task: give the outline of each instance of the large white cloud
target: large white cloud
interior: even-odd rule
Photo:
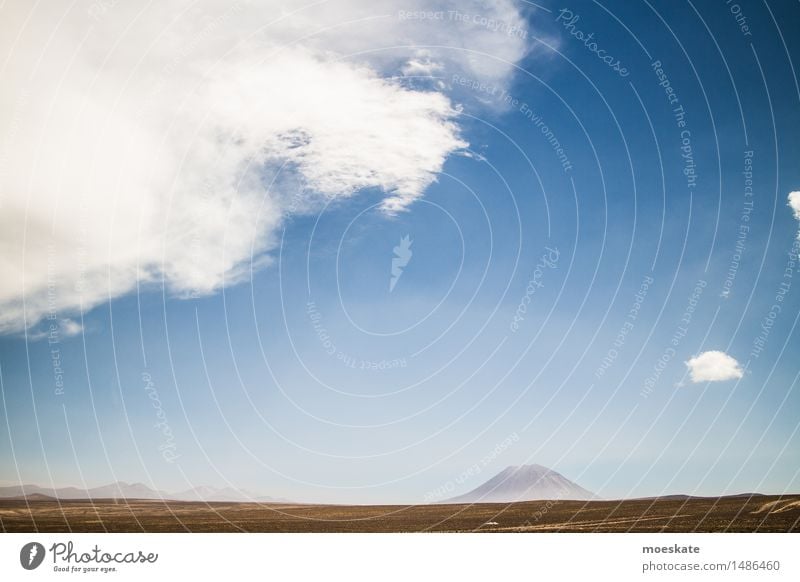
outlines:
[[[800,191],[794,191],[789,193],[788,198],[788,203],[793,212],[795,219],[800,220]]]
[[[234,4],[218,1],[139,3],[108,0],[67,4],[54,0],[33,4],[18,0],[0,7],[0,234],[0,332],[20,331],[47,316],[54,318],[90,308],[146,284],[163,284],[176,296],[204,295],[247,278],[252,268],[268,263],[276,232],[288,213],[311,212],[322,200],[345,198],[369,186],[385,191],[384,209],[399,212],[423,194],[451,154],[467,145],[457,126],[458,109],[446,95],[402,78],[405,73],[457,71],[504,83],[529,46],[522,36],[493,31],[484,19],[399,18],[400,11],[456,9],[525,28],[512,2],[333,2],[298,11],[297,3],[270,1]]]
[[[696,383],[701,382],[715,382],[741,378],[743,375],[743,370],[737,360],[724,352],[713,350],[704,352],[686,362],[692,382]]]

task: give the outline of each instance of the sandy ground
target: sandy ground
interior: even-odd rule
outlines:
[[[0,528],[7,532],[186,532],[416,532],[433,531],[540,532],[777,532],[800,531],[800,495],[785,496],[735,496],[716,498],[670,498],[618,501],[534,501],[505,504],[390,506],[357,506],[182,502],[97,500],[93,501],[46,501],[0,500]]]

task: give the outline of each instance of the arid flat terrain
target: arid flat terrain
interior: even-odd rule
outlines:
[[[237,503],[170,502],[143,500],[0,500],[0,525],[5,532],[369,532],[538,532],[781,532],[800,531],[800,495],[779,496],[744,495],[713,498],[675,497],[618,501],[531,501],[508,504],[490,503],[469,505],[361,506]]]

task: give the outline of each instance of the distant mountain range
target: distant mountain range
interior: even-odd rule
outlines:
[[[447,500],[443,503],[501,503],[536,500],[597,500],[597,496],[561,475],[561,474],[541,465],[532,464],[519,466],[509,466],[494,477],[470,492]]]
[[[285,500],[255,494],[244,490],[240,490],[228,487],[224,488],[218,488],[202,486],[175,493],[170,493],[153,489],[141,483],[116,482],[111,484],[89,489],[79,489],[74,487],[54,488],[46,488],[35,485],[9,486],[0,487],[0,499],[25,499],[32,500],[55,499],[67,500],[86,499],[131,499],[218,502],[240,502],[285,503]]]
[[[81,489],[73,487],[51,488],[29,485],[0,487],[0,499],[12,499],[33,501],[50,499],[71,500],[96,499],[165,500],[195,502],[223,502],[292,503],[286,500],[260,495],[244,490],[229,487],[221,488],[200,486],[173,493],[153,489],[141,483],[117,482],[95,488]],[[477,488],[465,494],[443,501],[443,503],[503,503],[520,501],[557,499],[562,500],[595,500],[597,496],[556,472],[540,465],[510,466]]]

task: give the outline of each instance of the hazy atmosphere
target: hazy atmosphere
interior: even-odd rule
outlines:
[[[241,499],[353,504],[436,503],[467,495],[502,473],[501,485],[524,492],[532,481],[570,499],[800,493],[800,330],[800,88],[797,2],[590,2],[335,0],[320,2],[48,1],[0,3],[0,487],[94,488],[120,482],[203,500],[202,488],[234,490]]]

